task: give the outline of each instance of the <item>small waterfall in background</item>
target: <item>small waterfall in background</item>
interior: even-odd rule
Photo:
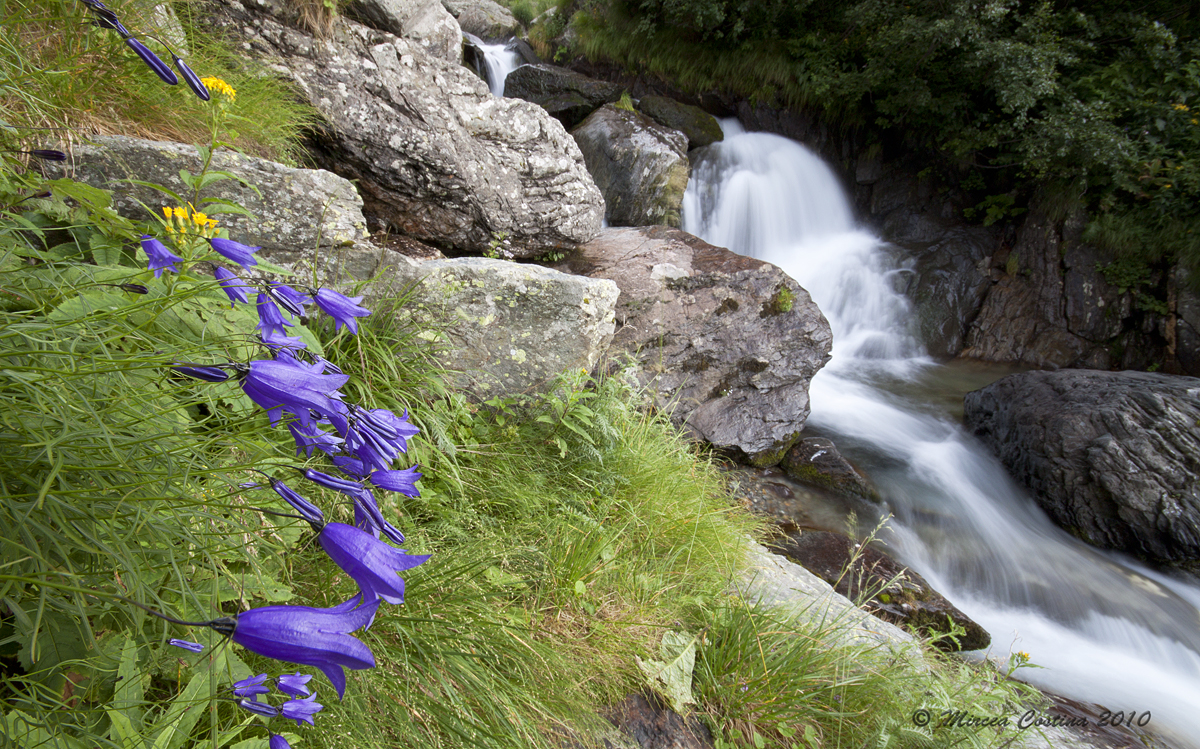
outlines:
[[[485,78],[493,95],[500,97],[504,95],[505,80],[512,71],[522,63],[519,53],[515,51],[516,40],[494,43],[487,43],[471,34],[463,32],[469,41],[483,54],[483,69],[479,71]]]
[[[683,228],[709,242],[778,265],[808,290],[833,328],[833,360],[812,380],[810,427],[835,440],[842,452],[868,473],[896,514],[883,538],[890,551],[992,634],[991,654],[1005,659],[1010,651],[1026,651],[1041,669],[1021,669],[1016,675],[1049,691],[1116,710],[1153,713],[1148,727],[1194,747],[1200,707],[1200,590],[1084,545],[1055,526],[989,452],[966,433],[944,400],[948,369],[929,358],[914,335],[909,300],[896,291],[895,274],[907,272],[896,264],[893,249],[857,225],[837,178],[818,157],[798,143],[776,135],[744,132],[736,121],[725,121],[726,139],[705,149],[695,161],[683,208]]]

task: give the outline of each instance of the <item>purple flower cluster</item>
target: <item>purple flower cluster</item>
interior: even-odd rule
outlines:
[[[258,696],[270,694],[271,690],[265,683],[270,680],[266,672],[258,675],[235,682],[232,689],[233,698],[237,700],[240,707],[258,716],[269,719],[279,717],[295,720],[298,726],[306,723],[311,726],[315,725],[313,716],[325,707],[316,701],[316,695],[311,693],[306,685],[312,676],[300,674],[283,674],[274,680],[276,688],[290,698],[277,708],[266,701],[258,701]],[[271,749],[290,749],[290,745],[282,735],[272,734],[269,741]]]
[[[321,509],[286,482],[268,475],[270,488],[311,526],[321,547],[357,584],[360,592],[337,607],[323,608],[289,605],[264,606],[202,624],[253,652],[282,661],[316,667],[328,677],[341,699],[346,687],[345,669],[366,669],[376,665],[372,651],[351,633],[370,626],[381,603],[400,604],[404,598],[403,572],[424,563],[430,556],[412,554],[393,545],[403,543],[404,535],[385,518],[373,491],[390,491],[417,498],[418,467],[395,468],[395,461],[408,451],[408,441],[419,433],[407,415],[348,403],[340,389],[350,380],[337,366],[305,348],[304,341],[285,332],[297,323],[287,317],[304,318],[308,305],[315,305],[355,335],[359,318],[370,314],[358,297],[348,297],[330,289],[300,290],[281,283],[268,283],[257,296],[258,332],[271,357],[243,363],[173,365],[175,373],[212,383],[236,380],[246,395],[268,414],[272,426],[287,425],[298,452],[311,457],[315,449],[330,457],[332,471],[301,470],[304,481],[346,496],[354,510],[355,524],[327,522]],[[277,688],[295,697],[277,708],[256,698],[269,692],[266,673],[234,684],[234,694],[242,707],[265,718],[285,717],[312,724],[312,715],[321,708],[296,681],[300,675],[278,677]],[[180,260],[154,239],[145,236],[142,242],[156,274]],[[213,249],[242,266],[254,262],[253,249],[231,241],[213,239]],[[230,272],[215,275],[233,303],[247,303],[246,287]],[[270,746],[287,746],[281,736],[272,736]]]

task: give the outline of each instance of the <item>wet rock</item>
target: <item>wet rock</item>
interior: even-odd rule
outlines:
[[[430,55],[455,63],[462,62],[462,31],[452,14],[437,0],[354,0],[347,8],[348,15],[378,30],[388,32],[417,43]]]
[[[835,495],[824,489],[800,483],[776,467],[762,469],[738,467],[724,471],[728,489],[734,500],[754,513],[768,518],[786,532],[801,530],[845,531],[852,515],[857,521],[859,531],[867,533],[881,521],[881,506],[853,495]]]
[[[1018,231],[1014,246],[993,264],[993,282],[976,318],[971,324],[962,355],[987,361],[1014,363],[1040,368],[1081,367],[1104,369],[1112,367],[1146,367],[1151,361],[1138,362],[1139,355],[1154,359],[1154,352],[1162,343],[1142,329],[1142,317],[1133,310],[1131,295],[1110,284],[1096,268],[1112,260],[1096,249],[1082,243],[1083,214],[1074,214],[1062,220],[1053,220],[1036,202]]]
[[[992,284],[988,274],[990,261],[998,242],[996,233],[983,227],[961,225],[897,208],[889,217],[883,232],[903,250],[899,254],[907,271],[897,275],[898,289],[912,300],[920,339],[931,355],[948,357],[957,356],[962,349],[969,327]]]
[[[522,65],[508,75],[505,86],[505,96],[524,100],[536,104],[562,123],[568,130],[576,126],[595,110],[607,103],[616,102],[624,91],[619,85],[591,78],[562,67],[543,63],[534,65]]]
[[[280,23],[271,13],[286,14],[269,0],[251,12],[234,0],[221,0],[206,6],[216,14],[209,21],[275,61],[327,120],[317,136],[317,160],[358,184],[372,229],[389,229],[443,248],[482,253],[498,237],[506,237],[518,257],[534,257],[588,240],[599,232],[604,202],[588,172],[574,140],[541,109],[522,101],[493,97],[485,84],[463,66],[426,54],[416,43],[345,20],[337,22],[329,39],[318,39]]]
[[[674,419],[696,436],[760,466],[776,464],[796,441],[809,411],[808,385],[812,377],[830,358],[831,334],[826,320],[804,289],[775,266],[713,246],[685,232],[665,227],[607,229],[600,237],[580,247],[557,267],[587,276],[614,280],[620,289],[614,347],[631,352],[638,358],[641,380],[649,387],[659,407],[671,409]]]
[[[658,224],[679,227],[682,203],[688,180],[687,138],[683,133],[663,127],[646,116],[611,105],[605,105],[591,114],[571,132],[583,155],[589,171],[605,199],[607,223],[611,226],[644,226]]]
[[[220,149],[214,154],[211,169],[234,173],[246,183],[233,179],[214,182],[205,188],[204,195],[238,203],[256,215],[253,219],[233,214],[213,215],[237,242],[270,250],[289,250],[340,247],[363,239],[367,234],[362,201],[352,183],[331,172],[317,169],[300,169]],[[159,207],[174,204],[162,192],[128,182],[130,178],[158,184],[183,195],[189,192],[178,177],[182,168],[196,175],[203,165],[194,146],[119,136],[97,136],[72,148],[70,163],[47,165],[49,176],[66,176],[113,193],[113,207],[121,214],[143,222],[160,218]]]
[[[655,698],[648,699],[641,694],[632,694],[619,704],[607,711],[606,716],[621,732],[631,738],[640,749],[712,749],[713,743],[709,730],[697,717],[691,716],[686,719],[663,705]]]
[[[1200,295],[1188,287],[1186,273],[1177,267],[1176,271],[1175,286],[1178,290],[1175,308],[1174,343],[1174,353],[1182,373],[1192,376],[1200,376]]]
[[[688,149],[705,146],[723,140],[723,133],[717,119],[698,107],[681,103],[663,96],[647,95],[639,99],[636,106],[638,110],[664,127],[682,132],[688,139]]]
[[[489,41],[508,38],[521,33],[522,29],[521,25],[508,9],[492,0],[441,0],[444,7],[457,21],[462,30]]]
[[[1017,480],[1026,485],[1054,521],[1088,543],[1157,561],[1194,566],[1200,558],[1200,379],[1148,373],[1067,370],[1013,374],[965,397],[965,422],[992,449]]]
[[[780,465],[786,473],[802,483],[812,485],[834,493],[879,501],[878,491],[842,456],[833,442],[825,438],[805,438],[789,450]]]
[[[954,638],[940,638],[934,644],[942,650],[977,650],[987,648],[991,641],[987,632],[932,588],[921,576],[897,563],[887,555],[869,546],[863,547],[845,535],[821,531],[794,533],[770,545],[771,550],[793,560],[833,586],[837,592],[853,601],[862,601],[863,608],[885,621],[913,627],[924,634],[932,636],[950,632],[950,623],[966,631]]]

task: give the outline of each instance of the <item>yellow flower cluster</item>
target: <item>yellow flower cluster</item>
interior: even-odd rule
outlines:
[[[218,93],[228,98],[232,103],[236,98],[236,90],[223,79],[215,77],[206,77],[201,79],[201,82],[207,87],[209,91]]]
[[[1172,107],[1178,111],[1190,111],[1188,106],[1183,104],[1176,104]]]
[[[165,228],[170,233],[186,234],[192,232],[202,237],[209,238],[215,236],[215,231],[218,221],[209,217],[205,214],[197,211],[189,204],[188,208],[178,207],[173,208],[164,206],[162,210],[166,219]]]

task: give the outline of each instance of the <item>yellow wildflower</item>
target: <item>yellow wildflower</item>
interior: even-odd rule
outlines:
[[[1183,104],[1175,104],[1173,108],[1178,111],[1190,111],[1188,106]]]
[[[201,78],[201,82],[212,92],[214,91],[228,98],[232,103],[236,98],[236,90],[222,79],[214,77]]]

